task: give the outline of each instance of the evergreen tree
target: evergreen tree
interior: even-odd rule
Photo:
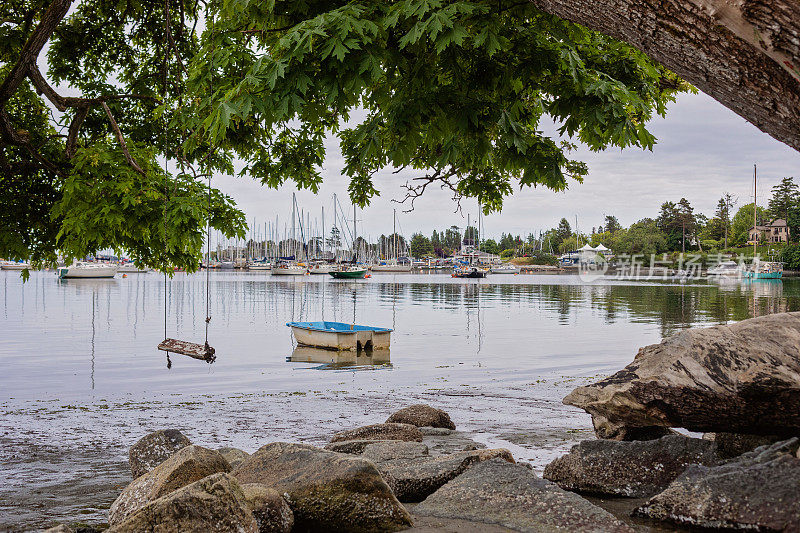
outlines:
[[[694,210],[687,199],[681,198],[677,205],[678,218],[681,228],[681,248],[682,252],[686,252],[686,238],[687,234],[690,236],[694,235],[694,231],[696,227],[696,221],[693,212]]]
[[[562,218],[559,223],[558,227],[556,229],[555,240],[553,244],[557,248],[563,241],[572,236],[572,232],[570,224],[566,218]]]
[[[598,228],[598,233],[602,233],[603,229],[607,232],[612,233],[622,228],[616,216],[606,215],[604,219],[605,225],[599,229]]]
[[[721,229],[721,234],[716,238],[720,238],[724,239],[724,247],[728,248],[728,239],[731,227],[731,209],[736,202],[730,193],[725,193],[718,203],[715,213],[715,217],[720,221]]]
[[[800,192],[792,177],[784,177],[778,185],[772,187],[772,196],[769,201],[768,208],[769,216],[773,219],[781,218],[787,221],[790,209],[797,203],[800,198]]]
[[[434,251],[434,247],[429,239],[420,233],[416,233],[412,235],[410,246],[410,250],[413,257],[418,258],[433,255]]]

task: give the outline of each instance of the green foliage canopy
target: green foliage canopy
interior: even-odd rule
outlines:
[[[318,190],[327,137],[335,135],[340,141],[351,198],[362,207],[378,192],[373,176],[386,167],[415,169],[420,176],[406,186],[411,204],[431,183],[451,189],[455,197],[476,196],[486,213],[501,209],[503,198],[517,187],[544,186],[557,191],[588,174],[586,164],[568,157],[574,145],[543,133],[544,118],[558,124],[560,133],[599,151],[609,146],[651,148],[656,141],[645,125],[688,85],[632,47],[537,10],[531,3],[505,4],[483,0],[322,1],[209,0],[205,11],[186,1],[81,0],[67,19],[68,0],[18,0],[0,6],[0,79],[4,79],[0,93],[0,190],[22,222],[7,225],[0,243],[0,254],[52,261],[57,250],[80,256],[101,246],[128,251],[140,262],[195,268],[202,249],[196,233],[210,213],[213,226],[228,236],[244,234],[244,218],[229,198],[215,190],[206,198],[201,181],[207,173],[232,173],[236,159],[246,162],[242,174],[274,187],[293,180],[297,186]],[[59,97],[35,66],[20,80],[14,73],[32,63],[23,44],[34,38],[51,43],[46,53],[50,80],[82,94],[75,98]],[[158,230],[157,203],[163,202],[174,229]],[[164,172],[164,159],[169,159],[174,172]],[[154,183],[164,181],[160,194]]]

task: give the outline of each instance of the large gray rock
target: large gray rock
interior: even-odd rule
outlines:
[[[703,439],[690,438],[678,435],[669,435],[656,440],[636,441],[588,440],[573,446],[569,453],[552,461],[544,470],[544,477],[556,483],[564,489],[603,495],[635,497],[648,497],[662,490],[691,464],[714,465],[721,463],[714,442]]]
[[[695,466],[689,468],[665,490],[652,498],[634,513],[641,516],[710,528],[750,529],[760,531],[800,531],[800,459],[794,456],[797,445],[797,438],[770,446],[758,448],[722,465],[711,467]]]
[[[485,445],[479,443],[462,432],[445,429],[433,428],[419,428],[423,434],[423,438],[422,442],[428,447],[431,456],[451,454],[462,451],[475,450],[485,448]]]
[[[417,404],[400,409],[391,415],[386,421],[388,423],[405,423],[420,427],[446,428],[454,431],[456,428],[450,417],[445,411],[431,407],[425,404]]]
[[[363,452],[366,447],[372,444],[385,442],[394,443],[406,442],[407,441],[393,440],[374,440],[359,439],[355,440],[349,440],[327,443],[323,449],[335,452],[359,455]]]
[[[227,447],[223,447],[216,450],[228,461],[232,468],[235,468],[251,455],[246,452],[237,448]]]
[[[241,483],[259,483],[272,487],[285,496],[294,514],[296,531],[346,531],[357,532],[402,530],[412,525],[411,517],[392,492],[372,462],[361,458],[328,451],[302,444],[272,443],[261,448],[235,469],[234,474]]]
[[[718,452],[720,456],[727,459],[737,457],[758,447],[772,444],[785,439],[775,436],[754,435],[722,432],[717,433],[707,433],[703,435],[703,439],[710,440],[716,443]]]
[[[497,458],[513,463],[514,459],[510,452],[504,449],[489,449],[461,452],[433,457],[429,456],[427,445],[415,442],[383,442],[367,446],[361,457],[372,460],[398,499],[403,502],[416,502],[421,501],[452,479],[461,474],[473,465],[482,461]]]
[[[252,483],[242,485],[241,487],[248,506],[252,512],[258,524],[260,533],[289,533],[294,525],[294,516],[288,504],[276,490],[261,484]]]
[[[129,463],[132,475],[134,479],[151,470],[167,459],[179,450],[192,443],[178,429],[166,429],[153,432],[143,437],[132,446],[129,451]]]
[[[632,363],[619,372],[592,385],[577,388],[564,399],[565,403],[582,408],[594,416],[605,420],[602,430],[614,434],[614,426],[635,427],[661,426],[685,428],[696,431],[745,433],[769,435],[800,435],[800,312],[774,314],[746,320],[731,325],[689,329],[666,339],[662,343],[641,348]]]
[[[258,525],[245,500],[244,494],[235,479],[224,473],[219,473],[204,478],[167,494],[149,503],[106,531],[110,533],[138,533],[147,532],[170,533],[259,533]]]
[[[493,459],[476,465],[446,484],[416,507],[414,511],[416,515],[463,519],[478,522],[501,525],[517,531],[542,533],[561,532],[628,532],[632,530],[609,513],[590,503],[576,494],[565,491],[553,483],[539,478],[527,468],[498,459]]]
[[[429,456],[429,448],[424,444],[419,442],[393,441],[374,441],[370,445],[366,446],[362,452],[362,457],[377,463],[381,462],[397,460],[406,460]]]
[[[191,445],[183,448],[149,472],[133,480],[113,503],[109,511],[109,524],[114,525],[123,521],[129,516],[153,501],[169,493],[213,474],[231,472],[231,467],[219,452],[198,446]]]
[[[344,441],[361,440],[391,440],[414,441],[421,442],[423,439],[423,435],[417,427],[409,424],[389,423],[383,424],[375,424],[349,430],[342,431],[334,434],[330,441],[332,443]]]
[[[597,438],[622,441],[653,440],[667,435],[674,434],[673,430],[663,426],[632,427],[619,424],[612,424],[605,418],[596,414],[592,416],[592,421]]]

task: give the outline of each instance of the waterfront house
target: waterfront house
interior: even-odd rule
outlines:
[[[782,219],[775,219],[766,225],[759,225],[749,228],[748,233],[748,244],[752,244],[756,239],[760,242],[773,243],[784,243],[788,242],[789,234],[789,229],[786,220]]]

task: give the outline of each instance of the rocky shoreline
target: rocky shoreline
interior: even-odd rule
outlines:
[[[334,433],[325,446],[269,441],[252,454],[230,447],[216,449],[195,445],[178,430],[160,430],[142,437],[128,452],[132,481],[111,504],[108,532],[161,531],[243,531],[247,532],[364,531],[531,531],[621,532],[691,528],[710,530],[800,531],[800,448],[798,415],[800,403],[800,313],[782,313],[725,326],[685,331],[639,351],[633,363],[617,374],[571,392],[564,400],[592,414],[597,439],[584,440],[546,466],[542,477],[504,448],[488,449],[458,430],[448,413],[425,404],[412,405],[395,412],[386,421]],[[706,433],[700,438],[674,432],[673,428]],[[74,531],[64,524],[51,531]]]

